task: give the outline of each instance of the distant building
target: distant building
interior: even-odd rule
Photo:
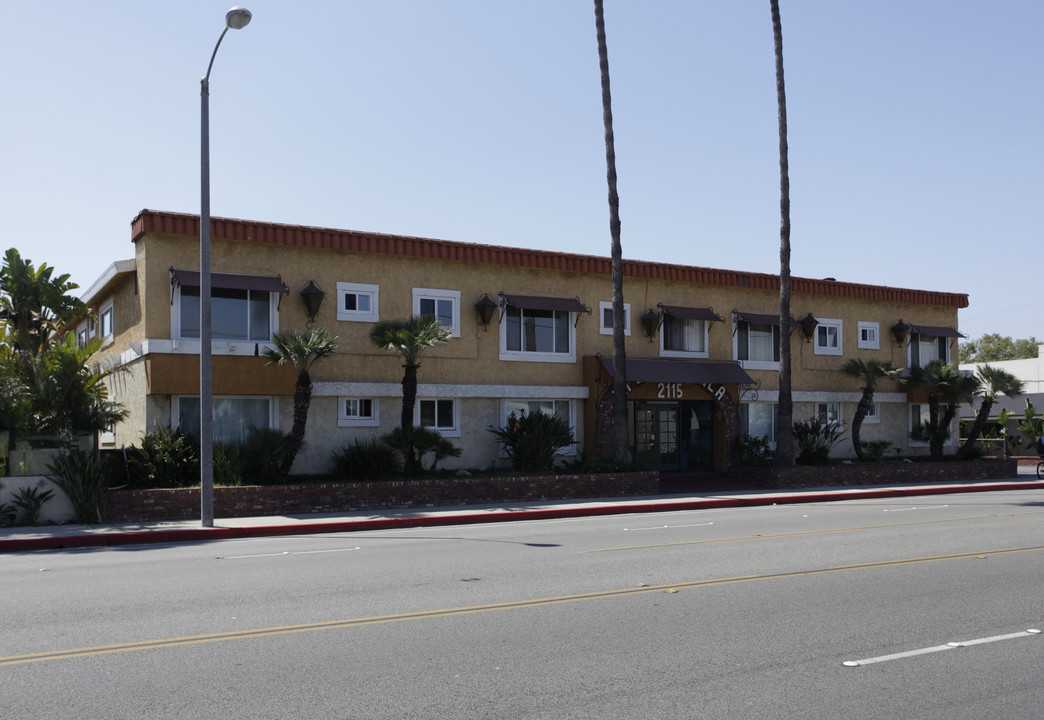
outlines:
[[[435,428],[465,451],[446,467],[483,467],[506,463],[488,428],[503,425],[511,412],[540,410],[568,419],[578,441],[570,457],[608,453],[610,447],[612,324],[609,258],[380,234],[215,218],[212,231],[215,439],[234,442],[255,426],[290,429],[295,376],[292,370],[267,365],[261,353],[276,331],[322,325],[340,338],[340,352],[313,368],[314,391],[305,446],[295,462],[294,473],[325,472],[333,451],[349,442],[384,435],[400,422],[402,368],[400,358],[372,346],[367,335],[377,320],[429,314],[453,328],[453,340],[423,355],[415,423]],[[890,360],[898,367],[956,358],[957,310],[967,306],[967,295],[792,277],[793,321],[779,327],[779,276],[627,259],[624,264],[630,449],[642,464],[665,471],[727,468],[739,433],[776,438],[780,346],[791,342],[794,419],[850,420],[860,397],[860,385],[838,371],[849,358]],[[133,259],[115,262],[83,296],[99,320],[77,328],[83,340],[100,336],[106,344],[97,357],[124,370],[111,378],[112,397],[130,410],[127,419],[99,439],[108,448],[132,445],[157,424],[198,429],[199,216],[144,210],[132,222]],[[886,440],[905,455],[927,453],[927,447],[909,439],[909,430],[927,411],[924,391],[885,384],[862,431],[863,440]],[[325,301],[311,324],[300,293],[313,283],[325,292]],[[835,450],[840,457],[853,454],[848,441]]]

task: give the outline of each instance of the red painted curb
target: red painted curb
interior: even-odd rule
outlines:
[[[623,502],[597,507],[565,507],[543,510],[462,513],[450,515],[339,521],[288,525],[262,525],[246,527],[198,528],[27,538],[0,540],[0,552],[6,552],[206,541],[256,537],[352,532],[390,529],[554,519],[577,517],[791,504],[927,495],[1034,489],[1044,489],[1044,481],[1025,481],[953,486],[878,488],[862,490],[774,495],[770,493],[708,499],[634,503]]]

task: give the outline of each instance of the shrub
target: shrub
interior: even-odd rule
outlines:
[[[105,495],[110,485],[110,475],[95,456],[90,452],[71,451],[59,455],[55,462],[48,466],[55,483],[69,499],[73,507],[75,520],[80,523],[102,523]]]
[[[794,423],[794,437],[798,450],[796,464],[812,465],[825,464],[829,463],[829,456],[831,449],[841,442],[845,430],[843,424],[835,421],[825,423],[813,418],[807,421]]]
[[[240,472],[242,483],[250,485],[276,485],[286,482],[286,476],[281,469],[282,462],[290,446],[290,435],[274,429],[260,428],[252,428],[245,441],[239,446]]]
[[[572,432],[568,422],[561,418],[538,411],[528,415],[524,410],[520,415],[511,414],[508,419],[507,426],[503,428],[490,427],[488,431],[495,435],[498,442],[502,444],[515,469],[525,472],[552,472],[555,457],[560,450],[574,443]]]
[[[874,462],[880,461],[891,446],[892,442],[881,440],[876,441],[865,441],[861,443],[865,455],[869,461]]]
[[[400,453],[388,444],[375,440],[361,441],[357,440],[333,453],[333,475],[337,480],[356,481],[377,480],[398,474],[402,467]]]
[[[198,484],[200,476],[200,465],[198,441],[180,430],[164,426],[157,426],[156,430],[143,436],[140,447],[135,446],[128,449],[128,460],[130,471],[130,486],[134,488],[167,488],[186,487]]]
[[[774,458],[774,451],[771,449],[767,435],[760,437],[755,437],[744,434],[737,439],[737,457],[740,464],[746,466],[758,466],[762,467],[771,465]]]
[[[20,524],[29,525],[38,525],[40,518],[40,514],[43,504],[54,496],[54,491],[49,489],[41,492],[38,487],[22,487],[12,495],[12,504],[22,512],[19,520]]]
[[[636,472],[648,469],[643,465],[634,461],[626,461],[606,456],[591,456],[582,458],[572,465],[570,471],[579,474],[597,474],[617,472]]]
[[[11,505],[4,503],[0,503],[0,527],[6,527],[12,525],[17,515],[17,510]]]

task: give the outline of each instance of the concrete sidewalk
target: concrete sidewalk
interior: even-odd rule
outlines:
[[[762,490],[584,500],[573,500],[355,512],[309,515],[216,518],[214,528],[202,528],[198,520],[190,521],[108,525],[71,525],[0,528],[0,552],[7,552],[219,540],[252,537],[346,532],[607,515],[818,502],[1011,490],[1044,489],[1032,470],[1009,480],[959,483],[938,483],[903,486],[893,485],[850,487],[827,487],[790,491]]]

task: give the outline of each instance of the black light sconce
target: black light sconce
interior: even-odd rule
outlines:
[[[325,292],[316,284],[314,280],[311,280],[308,286],[299,293],[305,305],[306,313],[309,318],[309,322],[314,322],[316,316],[325,297]]]
[[[657,310],[649,309],[646,313],[642,315],[641,320],[642,325],[649,339],[651,344],[658,328],[659,328],[661,315]]]
[[[898,323],[892,326],[891,331],[897,345],[902,346],[906,339],[910,329],[910,325],[906,324],[901,318]]]
[[[481,299],[475,303],[475,307],[479,320],[483,327],[484,331],[488,331],[488,326],[492,320],[493,316],[498,309],[498,304],[489,297],[488,293],[484,293]]]
[[[815,333],[816,328],[818,324],[818,320],[809,312],[806,317],[799,321],[800,326],[805,340],[810,343]]]

